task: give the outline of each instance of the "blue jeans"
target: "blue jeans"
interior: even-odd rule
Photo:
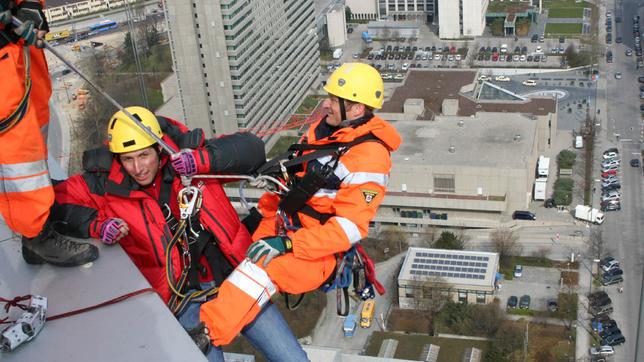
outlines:
[[[265,358],[271,361],[288,362],[292,361],[294,362],[309,361],[308,357],[295,337],[278,309],[273,303],[269,302],[258,315],[255,320],[243,329],[242,333],[255,348],[263,354]],[[178,319],[183,328],[190,329],[195,327],[200,323],[199,312],[201,304],[195,302],[188,305]],[[209,362],[219,362],[224,361],[222,348],[213,346],[206,356]]]

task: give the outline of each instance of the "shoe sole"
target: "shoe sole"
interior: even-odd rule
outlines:
[[[66,267],[73,267],[78,266],[94,261],[98,258],[98,253],[87,260],[82,261],[84,262],[62,261],[49,260],[35,253],[27,248],[23,246],[22,250],[23,258],[27,264],[36,265],[47,263],[55,266]]]

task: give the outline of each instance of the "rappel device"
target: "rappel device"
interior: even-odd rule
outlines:
[[[15,350],[18,346],[35,338],[44,326],[46,320],[47,298],[42,296],[31,296],[30,304],[18,319],[11,325],[2,331],[0,350],[8,352]]]

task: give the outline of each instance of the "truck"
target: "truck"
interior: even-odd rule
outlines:
[[[356,320],[356,316],[353,314],[349,314],[345,319],[343,326],[344,336],[347,337],[352,337],[354,334],[356,327],[357,323]]]
[[[333,55],[333,59],[340,59],[343,53],[343,50],[340,48],[338,48],[334,50]]]
[[[372,39],[367,31],[363,31],[361,36],[363,40],[367,43],[371,43],[372,41]]]
[[[371,325],[374,316],[375,310],[375,301],[373,300],[368,300],[364,302],[361,313],[360,326],[363,328],[369,328]]]
[[[547,178],[549,175],[549,168],[550,158],[542,155],[540,155],[538,160],[537,169],[537,177],[542,178]]]
[[[535,201],[542,201],[546,199],[546,192],[547,178],[539,178],[535,180],[534,191],[533,197]]]
[[[574,210],[574,217],[578,219],[586,221],[600,225],[604,220],[604,214],[597,209],[584,205],[577,205]]]

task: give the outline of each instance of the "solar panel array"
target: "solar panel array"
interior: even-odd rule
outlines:
[[[425,252],[417,252],[415,256],[410,270],[410,274],[415,275],[466,279],[481,280],[485,279],[485,275],[488,267],[489,257],[484,256],[456,254]]]

